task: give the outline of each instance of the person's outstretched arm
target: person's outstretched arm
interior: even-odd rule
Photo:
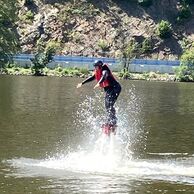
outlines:
[[[95,79],[95,75],[93,75],[89,77],[82,82],[77,85],[77,88],[80,88],[83,84],[93,81]]]

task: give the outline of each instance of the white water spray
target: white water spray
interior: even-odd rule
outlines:
[[[78,109],[76,115],[74,115],[74,122],[73,126],[79,133],[80,137],[84,140],[79,144],[77,149],[68,153],[68,154],[55,156],[51,157],[45,162],[50,165],[56,165],[55,161],[59,162],[58,167],[62,165],[63,169],[71,169],[72,171],[87,172],[104,172],[114,173],[120,167],[131,161],[132,157],[131,145],[135,146],[136,137],[141,131],[138,115],[141,109],[140,98],[139,100],[135,94],[133,87],[128,93],[129,95],[127,99],[128,100],[124,99],[125,103],[121,101],[116,106],[118,121],[117,125],[118,125],[115,136],[112,132],[110,136],[108,136],[102,133],[101,125],[106,121],[104,106],[103,98],[104,98],[102,94],[96,93],[94,97],[86,97],[84,101],[80,104]]]
[[[194,181],[192,177],[194,177],[193,156],[191,156],[189,163],[184,158],[184,165],[182,161],[162,159],[158,160],[138,160],[133,158],[133,147],[135,147],[143,130],[139,117],[138,117],[141,110],[141,101],[135,93],[135,89],[133,88],[129,91],[129,95],[125,99],[119,100],[116,106],[118,121],[118,126],[116,135],[112,134],[110,137],[103,135],[100,126],[105,122],[104,111],[104,106],[102,102],[103,96],[96,94],[93,98],[87,97],[80,105],[75,116],[74,129],[79,131],[80,138],[83,137],[83,142],[79,143],[78,148],[74,150],[64,154],[59,153],[46,159],[40,160],[28,159],[24,158],[14,159],[8,161],[10,164],[18,169],[20,176],[61,176],[62,177],[67,176],[67,172],[75,173],[104,174],[108,174],[116,176],[120,176],[145,179],[164,180],[180,182],[186,182],[190,184],[194,184]],[[169,157],[174,154],[167,153]],[[153,155],[155,153],[149,153]],[[159,155],[163,154],[157,153]]]

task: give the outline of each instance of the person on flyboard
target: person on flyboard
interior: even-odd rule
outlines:
[[[77,85],[77,88],[79,88],[84,84],[88,82],[92,81],[96,79],[97,83],[94,87],[94,89],[100,87],[104,89],[105,93],[105,106],[107,114],[107,121],[102,127],[104,133],[108,135],[110,135],[111,132],[115,133],[116,128],[117,124],[117,120],[116,113],[114,106],[115,103],[121,91],[121,86],[117,80],[114,77],[112,73],[107,64],[102,64],[104,63],[100,60],[99,60],[94,63],[94,67],[95,67],[93,75],[89,77],[85,80]]]

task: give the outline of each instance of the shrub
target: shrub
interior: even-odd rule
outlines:
[[[181,0],[179,1],[183,4],[194,4],[194,0]]]
[[[100,47],[102,51],[107,51],[109,48],[109,46],[105,40],[99,40],[98,43],[99,48]]]
[[[8,62],[5,66],[7,68],[13,68],[19,66],[17,64]]]
[[[126,79],[131,79],[131,75],[130,72],[125,69],[123,69],[119,72],[118,76],[121,78]]]
[[[176,79],[180,81],[194,81],[194,48],[192,48],[184,52],[182,56],[181,57],[181,63],[179,67],[175,69]]]
[[[46,75],[49,73],[49,68],[48,67],[44,67],[43,70],[43,74]]]
[[[52,53],[56,53],[60,48],[60,43],[56,41],[52,41],[52,40],[48,42],[45,49],[45,52]]]
[[[46,57],[45,53],[37,53],[33,59],[31,59],[32,63],[32,68],[31,66],[33,74],[39,76],[37,75],[42,75],[42,70],[45,66],[46,68]]]
[[[179,22],[180,22],[185,19],[189,19],[187,18],[191,17],[192,13],[191,15],[191,11],[190,8],[188,4],[185,4],[181,5],[178,15],[177,20]]]
[[[27,20],[31,20],[29,21],[33,20],[34,17],[34,13],[30,10],[26,12],[25,19]]]
[[[152,47],[151,40],[149,38],[145,38],[141,45],[141,52],[143,53],[147,53],[151,51]]]
[[[44,51],[38,52],[32,60],[31,58],[32,64],[32,71],[34,74],[35,75],[43,75],[43,68],[45,68],[47,64],[51,62],[53,59],[54,55],[56,52],[56,47],[51,44],[51,43],[47,45]]]
[[[181,47],[183,51],[185,51],[191,48],[192,46],[192,41],[186,38],[183,38],[180,42]]]
[[[144,80],[149,80],[149,73],[147,72],[143,72],[142,77]]]
[[[60,66],[59,66],[55,68],[55,71],[61,73],[63,70],[64,69]]]
[[[124,72],[126,69],[126,71],[130,71],[130,66],[132,59],[133,59],[138,55],[140,50],[139,49],[139,44],[133,39],[131,40],[130,40],[128,44],[125,47],[122,52],[122,60]]]
[[[89,70],[86,68],[80,68],[80,73],[85,75],[89,74]]]
[[[157,74],[154,72],[149,72],[149,77],[150,79],[154,79],[157,78]]]
[[[162,38],[169,38],[172,34],[172,29],[171,24],[167,21],[162,20],[158,25],[157,28],[157,34]]]
[[[19,73],[21,75],[31,75],[31,73],[30,69],[20,68]]]

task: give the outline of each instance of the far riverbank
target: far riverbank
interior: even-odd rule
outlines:
[[[113,72],[115,76],[119,78],[120,79],[141,80],[154,81],[175,81],[175,75],[166,73],[164,74],[152,72],[137,73],[133,73],[125,72],[126,73],[120,72]],[[76,68],[78,67],[72,68],[63,68],[59,66],[57,68],[51,69],[46,67],[42,69],[40,73],[41,73],[42,76],[48,76],[67,77],[76,77],[85,78],[91,75],[92,73],[93,72],[85,68]],[[34,72],[33,69],[29,68],[20,67],[14,66],[10,67],[6,67],[2,69],[1,68],[0,74],[5,75],[25,76],[34,76]]]

